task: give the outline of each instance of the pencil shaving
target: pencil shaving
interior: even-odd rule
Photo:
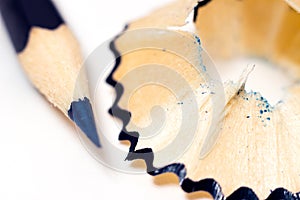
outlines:
[[[284,67],[293,81],[299,79],[300,49],[300,15],[294,10],[299,5],[297,1],[292,1],[293,9],[283,1],[258,1],[213,0],[202,7],[198,6],[195,18],[195,32],[188,30],[175,30],[187,39],[181,41],[177,39],[167,48],[157,49],[147,49],[123,54],[128,46],[135,40],[156,42],[163,46],[170,43],[173,36],[170,32],[160,33],[154,31],[148,35],[128,37],[128,31],[124,33],[113,42],[122,57],[122,61],[113,74],[114,78],[124,86],[124,94],[117,103],[123,109],[129,110],[132,115],[126,129],[133,132],[138,131],[140,136],[137,146],[131,143],[131,150],[150,148],[154,151],[153,166],[161,168],[149,173],[154,175],[169,172],[177,173],[183,190],[190,192],[212,188],[209,192],[215,199],[237,194],[247,187],[246,192],[249,198],[269,198],[274,197],[279,198],[281,194],[286,198],[299,198],[285,190],[274,190],[282,187],[292,192],[298,192],[300,188],[300,181],[298,177],[300,170],[300,164],[297,160],[300,153],[299,139],[300,121],[299,116],[300,106],[298,102],[300,88],[298,82],[290,87],[284,100],[276,105],[270,105],[267,99],[258,92],[247,92],[244,88],[248,76],[252,69],[252,65],[236,82],[230,81],[223,84],[223,91],[217,90],[219,82],[212,85],[206,81],[209,74],[203,67],[209,68],[203,60],[203,48],[208,52],[214,62],[230,59],[245,55],[264,57],[272,62]],[[130,24],[128,30],[135,30],[139,28],[164,28],[184,26],[188,15],[192,12],[197,2],[180,0]],[[181,75],[188,83],[191,90],[177,82],[176,97],[169,91],[156,85],[148,85],[135,90],[131,90],[134,81],[142,83],[150,73],[131,75],[135,80],[127,81],[126,76],[145,64],[158,63]],[[173,155],[169,154],[159,155],[162,151],[176,139],[182,120],[182,106],[191,101],[196,98],[197,113],[189,112],[187,118],[192,122],[192,118],[197,117],[196,134],[180,141],[191,140],[190,144],[175,162],[178,164],[163,165]],[[180,46],[181,54],[190,58],[185,60],[167,50]],[[213,104],[214,95],[219,95],[223,92],[224,101],[217,106]],[[154,120],[160,121],[165,120],[163,126],[159,131],[155,130],[156,126],[149,126]],[[166,111],[164,117],[161,112],[152,112],[152,108],[159,105]],[[202,182],[191,182],[205,179],[212,186],[200,187]],[[152,132],[160,132],[154,137],[144,137]],[[193,131],[192,126],[188,126],[184,129],[187,133]],[[169,82],[173,84],[166,71],[162,71]],[[180,144],[174,146],[173,153],[176,154]],[[217,123],[216,128],[210,129],[213,123]],[[220,118],[216,119],[213,113],[219,114]],[[158,77],[163,75],[152,73]],[[206,149],[205,145],[213,147]],[[270,194],[270,190],[277,191]]]

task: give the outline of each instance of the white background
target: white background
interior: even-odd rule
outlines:
[[[160,185],[164,178],[154,178],[148,175],[131,175],[120,173],[105,167],[92,158],[82,145],[76,133],[74,126],[36,91],[27,79],[18,62],[14,51],[4,27],[2,19],[0,22],[0,61],[1,71],[0,75],[1,99],[0,107],[1,112],[0,157],[0,199],[7,200],[19,199],[26,200],[64,200],[68,199],[77,200],[86,199],[90,200],[107,199],[128,199],[135,200],[142,199],[146,200],[159,199],[194,199],[195,195],[188,195],[183,192],[175,181]],[[131,0],[121,1],[85,0],[54,0],[56,5],[80,42],[85,58],[99,45],[104,41],[112,37],[122,30],[125,23],[142,15],[171,0],[153,0],[149,1]]]

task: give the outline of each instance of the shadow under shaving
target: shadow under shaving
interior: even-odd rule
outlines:
[[[227,198],[223,193],[220,185],[215,179],[203,179],[198,181],[194,181],[186,177],[186,169],[184,164],[180,163],[174,163],[162,168],[156,168],[153,166],[154,154],[151,148],[146,148],[137,150],[135,149],[138,142],[139,136],[139,132],[129,132],[125,129],[131,118],[131,113],[126,110],[121,109],[118,105],[118,103],[124,92],[124,88],[121,83],[117,82],[113,77],[114,73],[120,65],[122,59],[120,54],[115,45],[115,40],[117,39],[127,30],[128,26],[126,25],[122,33],[116,36],[110,44],[110,49],[113,53],[115,57],[115,64],[111,72],[105,81],[114,88],[116,92],[116,98],[112,106],[109,111],[109,114],[120,119],[123,124],[118,140],[122,141],[126,141],[130,142],[129,152],[127,156],[126,160],[130,161],[142,159],[146,163],[147,173],[153,176],[164,174],[161,178],[157,178],[153,181],[158,185],[173,184],[179,183],[181,187],[185,192],[189,193],[198,192],[194,194],[188,194],[186,198],[192,199],[208,197],[218,200],[225,200],[223,199],[232,200],[258,200],[258,197],[252,189],[247,187],[240,187],[230,195]],[[293,193],[283,188],[277,188],[276,190],[272,191],[266,200],[300,200],[300,193]],[[199,2],[195,9],[194,15],[197,15],[198,9],[211,1],[212,0],[206,0]],[[177,182],[175,178],[168,175],[167,180],[165,175],[171,172],[177,176]]]

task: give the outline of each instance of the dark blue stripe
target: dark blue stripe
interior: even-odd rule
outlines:
[[[196,22],[198,14],[198,12],[199,8],[200,8],[206,5],[210,2],[212,1],[210,0],[202,0],[204,1],[199,1],[197,5],[197,6],[194,7],[194,11],[193,22]]]
[[[60,25],[64,23],[60,15],[50,0],[0,0],[0,7],[1,13],[10,36],[16,51],[19,53],[25,48],[28,40],[30,28],[34,26],[54,30]]]

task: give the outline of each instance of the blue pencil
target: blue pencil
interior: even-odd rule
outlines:
[[[77,125],[97,147],[101,147],[98,135],[92,108],[89,98],[87,82],[84,70],[81,70],[82,66],[82,59],[79,46],[75,38],[65,24],[62,18],[50,0],[0,0],[0,10],[7,29],[21,64],[24,70],[35,87],[55,106]]]

